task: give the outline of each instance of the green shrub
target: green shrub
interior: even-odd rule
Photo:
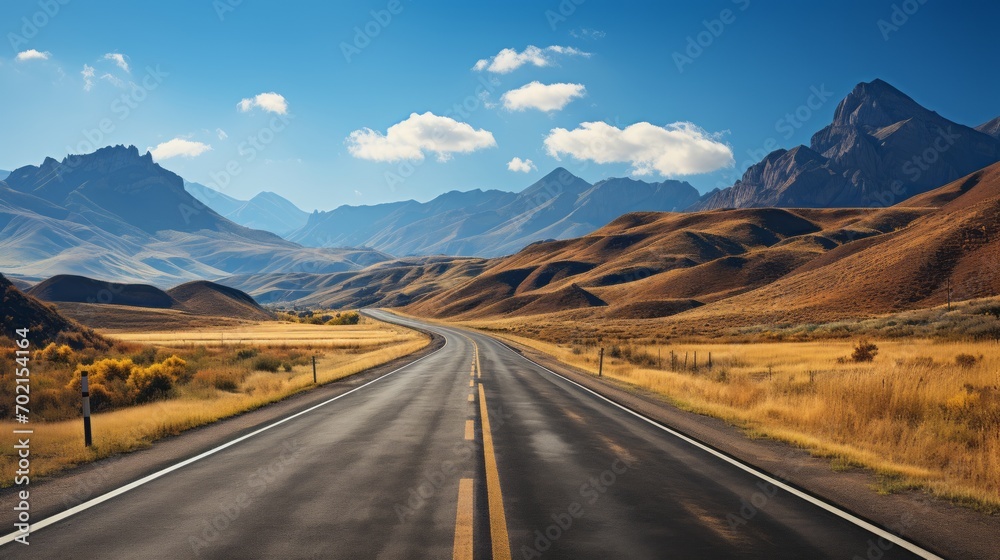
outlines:
[[[980,361],[982,360],[982,356],[979,357],[969,354],[962,353],[957,355],[955,359],[956,364],[960,367],[968,369],[973,367]]]
[[[255,348],[242,348],[237,350],[236,355],[236,360],[243,360],[255,357],[259,354],[259,350]]]
[[[282,364],[281,360],[275,357],[266,355],[264,356],[259,356],[253,361],[252,368],[257,371],[264,371],[273,373],[277,373]]]
[[[878,346],[866,339],[861,339],[855,347],[851,357],[852,361],[859,363],[866,362],[872,362],[878,353]]]

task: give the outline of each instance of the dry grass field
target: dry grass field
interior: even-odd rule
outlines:
[[[47,398],[49,420],[36,421],[32,468],[39,477],[82,463],[145,447],[158,439],[266,405],[313,387],[311,356],[317,356],[317,378],[322,385],[405,356],[426,346],[430,340],[423,334],[364,318],[360,325],[334,326],[271,322],[236,327],[231,330],[201,329],[171,333],[105,332],[115,342],[118,356],[90,355],[68,351],[35,353],[32,395],[37,399]],[[94,447],[88,449],[83,446],[82,427],[78,415],[79,393],[71,390],[81,367],[95,368],[98,362],[111,359],[118,365],[125,363],[135,372],[153,371],[161,364],[172,364],[181,359],[184,382],[178,382],[159,398],[128,406],[114,406],[110,399],[107,410],[93,414]],[[14,473],[11,441],[0,446],[0,473]],[[0,422],[0,429],[8,431],[16,426],[9,422]],[[9,474],[0,479],[2,487],[12,484]],[[108,380],[108,392],[114,399],[114,380]],[[133,390],[132,380],[118,386]],[[97,384],[92,371],[92,385]]]
[[[865,467],[878,474],[877,491],[886,492],[915,488],[928,490],[939,496],[990,511],[1000,510],[1000,347],[999,342],[964,342],[907,339],[874,341],[879,350],[871,363],[851,361],[856,340],[730,344],[629,345],[606,342],[605,376],[649,390],[685,409],[723,419],[744,429],[750,436],[776,438],[830,458],[834,469]],[[597,373],[598,347],[546,342],[531,338],[504,335],[511,340],[550,354],[564,363]]]

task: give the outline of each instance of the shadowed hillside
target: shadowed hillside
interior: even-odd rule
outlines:
[[[30,329],[29,339],[33,349],[40,349],[52,342],[67,344],[75,349],[90,347],[105,349],[111,346],[106,340],[92,331],[64,317],[57,312],[36,299],[23,293],[4,277],[0,274],[0,319],[2,330],[0,338],[14,339],[16,329]]]
[[[187,310],[195,314],[254,320],[265,320],[274,319],[273,315],[265,310],[249,295],[239,290],[216,283],[205,281],[193,281],[171,289],[166,293],[177,301]]]
[[[251,294],[258,302],[296,306],[335,309],[351,307],[389,307],[406,305],[460,284],[481,273],[489,261],[483,259],[439,256],[435,257],[413,257],[380,263],[357,272],[328,275],[306,274],[260,274],[235,276],[221,280],[221,283],[238,288]]]
[[[767,285],[839,246],[899,229],[932,210],[919,208],[902,210],[850,209],[759,209],[725,210],[688,214],[666,213],[642,213],[625,215],[593,233],[577,239],[533,244],[515,255],[493,261],[477,278],[408,306],[410,312],[440,317],[475,318],[525,315],[591,308],[593,317],[648,318],[675,314]]]

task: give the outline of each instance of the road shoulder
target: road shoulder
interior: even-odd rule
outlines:
[[[260,408],[158,440],[147,448],[85,464],[32,482],[32,519],[43,519],[116,489],[136,480],[252,432],[264,426],[338,396],[402,368],[440,349],[445,343],[443,336],[422,330],[431,337],[430,343],[419,351],[311,390],[298,393]],[[0,506],[7,510],[13,507],[17,486],[0,490]]]
[[[681,410],[651,392],[623,383],[599,378],[562,363],[551,356],[505,339],[496,338],[518,353],[552,371],[646,417],[680,432],[743,462],[754,466],[813,495],[838,506],[946,557],[975,560],[996,558],[996,543],[1000,541],[1000,517],[987,515],[937,499],[924,492],[909,492],[884,496],[876,493],[871,487],[876,481],[874,473],[860,469],[834,473],[829,460],[812,456],[806,451],[775,440],[749,438],[739,429],[718,419]]]

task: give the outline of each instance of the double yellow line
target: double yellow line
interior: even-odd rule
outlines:
[[[480,382],[478,390],[482,428],[492,551],[493,560],[510,560],[511,556],[507,526],[499,475],[484,388]],[[453,557],[454,560],[471,560],[473,556],[473,479],[460,479]],[[478,346],[470,337],[474,350],[474,360],[472,376],[482,379],[482,371]],[[470,439],[470,424],[466,424],[466,439]],[[472,380],[470,386],[476,383]]]

